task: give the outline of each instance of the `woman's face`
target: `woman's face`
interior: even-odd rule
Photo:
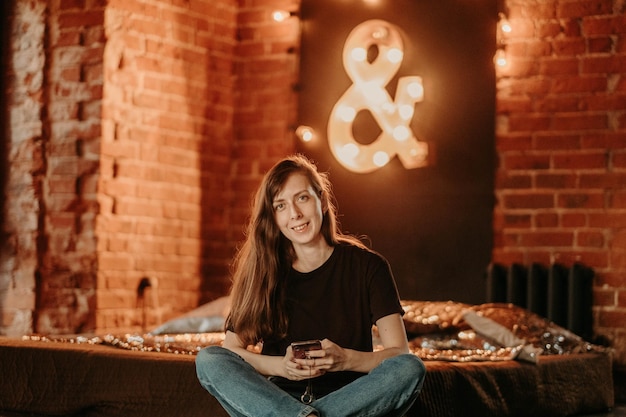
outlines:
[[[294,247],[318,244],[323,237],[320,232],[323,218],[322,200],[303,173],[293,173],[287,179],[285,183],[273,200],[273,208],[276,223],[285,237],[291,241]]]

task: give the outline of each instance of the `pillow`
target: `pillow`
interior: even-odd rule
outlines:
[[[181,316],[166,322],[154,329],[149,333],[154,335],[182,333],[197,333],[220,332],[224,331],[225,318],[227,317],[230,307],[230,297],[224,296],[203,305]]]
[[[538,358],[542,351],[540,348],[536,348],[525,340],[518,337],[507,328],[489,318],[482,316],[473,311],[468,311],[463,316],[466,322],[473,328],[476,333],[494,341],[504,347],[520,347],[518,359],[527,361],[533,363],[537,363]]]
[[[403,319],[406,330],[409,335],[419,335],[452,332],[458,330],[462,324],[462,315],[470,306],[467,304],[450,301],[422,301],[402,300],[401,303],[405,313]]]
[[[205,317],[195,317],[183,317],[171,320],[163,324],[149,333],[155,335],[185,333],[200,333],[219,332],[224,331],[225,318],[221,316]]]

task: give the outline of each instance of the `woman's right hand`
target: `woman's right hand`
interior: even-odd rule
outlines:
[[[326,372],[315,363],[319,358],[303,359],[295,359],[293,353],[291,346],[289,346],[283,359],[282,362],[284,369],[284,374],[282,376],[290,380],[299,381],[314,378],[322,375]]]

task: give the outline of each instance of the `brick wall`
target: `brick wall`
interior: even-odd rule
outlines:
[[[197,306],[200,299],[201,278],[212,278],[206,297],[213,298],[224,293],[226,285],[226,264],[232,251],[228,233],[230,198],[230,167],[233,142],[232,122],[235,103],[235,54],[237,9],[234,0],[183,2],[121,0],[108,2],[105,25],[107,40],[105,52],[103,122],[99,203],[101,210],[97,225],[99,261],[96,328],[107,331],[141,325],[149,326]],[[150,285],[142,296],[137,290],[143,277],[148,278]],[[147,311],[145,324],[143,306]]]
[[[571,1],[538,1],[506,0],[504,4],[513,30],[505,39],[509,64],[497,71],[497,94],[496,137],[498,157],[494,227],[495,241],[493,256],[495,262],[529,264],[558,262],[568,265],[578,261],[595,269],[594,301],[595,333],[616,346],[626,346],[626,12],[624,2],[607,0]],[[618,362],[626,363],[626,352],[622,347],[617,356]]]

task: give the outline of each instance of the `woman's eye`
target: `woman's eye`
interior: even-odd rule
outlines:
[[[309,197],[308,195],[301,195],[299,198],[300,201],[303,202],[308,201]]]
[[[278,204],[274,206],[275,211],[279,211],[283,209],[284,208],[284,204],[280,203],[282,204]]]

